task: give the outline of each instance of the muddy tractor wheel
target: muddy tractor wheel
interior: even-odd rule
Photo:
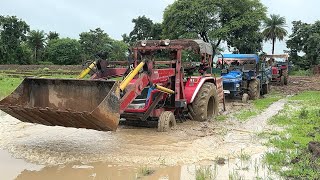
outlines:
[[[270,85],[268,84],[263,84],[262,87],[262,95],[268,94],[270,91]]]
[[[259,79],[253,79],[255,80],[251,80],[249,84],[249,89],[248,89],[249,91],[248,92],[250,99],[254,100],[259,99],[260,95],[260,83]]]
[[[280,77],[280,82],[281,86],[285,85],[285,77],[283,76]]]
[[[219,105],[218,95],[217,93],[216,86],[212,83],[207,82],[203,84],[203,85],[196,96],[193,103],[192,102],[192,106],[194,113],[194,117],[193,119],[197,121],[205,121],[212,120],[217,114],[218,116],[219,109],[218,105]]]
[[[170,111],[165,111],[161,113],[158,121],[158,132],[165,132],[169,131],[172,127],[176,126],[176,120],[174,114]]]
[[[285,85],[289,84],[288,83],[288,69],[284,69],[286,70],[283,70],[284,84]]]
[[[246,93],[244,93],[242,97],[242,101],[243,103],[247,103],[249,99],[249,95]]]

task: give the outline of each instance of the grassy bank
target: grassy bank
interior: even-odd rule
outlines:
[[[268,135],[269,141],[268,146],[275,147],[274,151],[266,153],[265,158],[266,162],[272,167],[270,168],[286,178],[301,179],[320,179],[320,158],[313,155],[308,149],[308,143],[311,141],[315,141],[320,142],[320,91],[310,91],[308,92],[304,92],[290,98],[288,103],[283,111],[273,118],[270,123],[284,128],[284,130],[279,132],[273,132]]]
[[[22,76],[16,76],[16,74],[13,78],[10,74],[0,74],[0,99],[4,98],[5,97],[11,93],[22,81],[25,78]],[[37,72],[32,72],[33,76],[37,77],[46,78],[75,78],[76,76],[77,75],[73,75],[61,73],[55,73],[43,75],[39,75],[39,73]]]
[[[4,97],[8,95],[21,83],[23,79],[21,78],[10,78],[6,76],[0,74],[0,99],[2,99]]]

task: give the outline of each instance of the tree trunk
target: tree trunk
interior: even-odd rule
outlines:
[[[36,63],[37,61],[37,49],[38,48],[34,47],[34,59],[33,59]]]
[[[274,54],[275,46],[275,44],[276,38],[273,38],[272,41],[272,54]]]

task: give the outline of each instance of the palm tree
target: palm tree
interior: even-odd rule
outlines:
[[[38,61],[39,51],[44,48],[46,37],[45,39],[45,35],[44,31],[34,30],[33,30],[29,32],[28,39],[29,46],[34,50],[34,58],[36,62]]]
[[[274,54],[275,44],[277,38],[280,41],[282,41],[287,34],[288,33],[286,29],[285,30],[286,25],[286,21],[284,17],[282,17],[279,15],[272,14],[269,19],[268,17],[264,22],[264,29],[262,33],[265,39],[265,41],[272,40],[272,54]]]

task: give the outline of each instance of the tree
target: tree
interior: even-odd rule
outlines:
[[[170,5],[165,9],[163,17],[163,36],[170,39],[187,38],[195,38],[200,37],[206,42],[212,43],[215,49],[219,46],[222,41],[227,42],[228,46],[233,47],[246,52],[250,51],[253,53],[261,48],[261,44],[262,40],[259,34],[259,28],[263,20],[266,16],[266,9],[259,0],[244,0],[240,1],[236,0],[177,0],[171,5]],[[249,50],[244,47],[250,46]]]
[[[264,36],[266,41],[269,40],[273,41],[272,42],[272,54],[274,54],[275,44],[276,40],[282,41],[287,34],[287,30],[285,29],[286,25],[286,21],[284,17],[282,17],[279,15],[272,14],[271,16],[270,14],[270,18],[267,18],[264,23],[264,28],[263,32],[262,32]]]
[[[320,64],[320,21],[317,21],[313,24],[304,23],[300,21],[293,21],[292,24],[293,24],[292,33],[289,37],[289,38],[287,42],[287,46],[290,50],[289,52],[290,56],[290,60],[296,65],[304,69],[308,69],[313,65],[315,65]],[[301,57],[300,55],[301,53],[305,54]]]
[[[37,30],[33,30],[29,32],[28,37],[28,42],[29,46],[33,49],[34,53],[34,58],[35,62],[38,62],[40,55],[40,51],[44,49],[45,39],[45,35],[44,31]]]
[[[0,16],[0,46],[1,44],[0,53],[1,53],[0,58],[0,63],[7,64],[15,64],[20,63],[20,59],[19,58],[20,54],[19,48],[21,48],[21,43],[25,41],[27,32],[29,32],[29,27],[26,22],[20,19],[19,19],[15,16]]]
[[[112,44],[113,40],[109,37],[109,35],[99,28],[94,29],[96,30],[91,30],[88,32],[84,32],[80,34],[80,41],[81,47],[85,56],[85,59],[90,60],[94,59],[97,54],[104,56],[100,58],[106,59],[110,53],[111,52]]]
[[[79,64],[83,61],[81,61],[81,56],[82,52],[80,43],[77,40],[68,38],[62,38],[60,39],[56,39],[49,41],[49,42],[46,48],[45,55],[46,59],[49,61],[55,63],[53,64],[66,65]]]
[[[128,34],[130,35],[124,34],[122,35],[124,43],[125,42],[131,44],[139,40],[140,40],[161,39],[162,31],[162,24],[160,23],[153,23],[153,21],[145,16],[140,16],[138,17],[133,19],[132,22],[133,24],[134,22],[134,27],[132,31]]]
[[[161,39],[162,33],[162,28],[163,30],[162,25],[161,23],[154,23],[151,30],[151,37],[148,37],[156,40]]]
[[[47,39],[48,41],[56,39],[59,39],[59,33],[58,33],[54,31],[49,31],[49,33],[47,35]]]
[[[112,51],[111,51],[109,56],[108,59],[111,60],[117,60],[117,61],[121,60],[125,60],[127,59],[127,55],[126,53],[128,49],[128,45],[122,41],[120,41],[114,40],[112,43]]]
[[[18,60],[17,64],[31,64],[33,63],[32,58],[33,52],[31,48],[29,47],[27,43],[21,43],[17,50],[17,56],[16,56],[19,61]]]

